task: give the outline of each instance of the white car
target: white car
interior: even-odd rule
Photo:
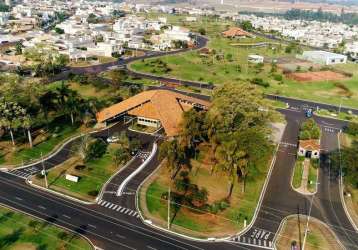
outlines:
[[[108,143],[114,143],[119,141],[119,137],[115,136],[110,136],[112,137],[108,137],[107,140]]]

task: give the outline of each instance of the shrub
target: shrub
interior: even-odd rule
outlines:
[[[96,197],[99,193],[99,191],[97,190],[90,190],[92,191],[88,191],[87,194],[91,196]]]
[[[274,74],[273,77],[274,80],[278,81],[282,81],[283,80],[283,76],[280,74]]]
[[[251,83],[257,85],[261,86],[266,88],[270,86],[270,84],[262,79],[260,78],[255,78],[251,80]]]
[[[353,122],[349,123],[349,124],[346,129],[345,132],[351,135],[356,136],[358,135],[358,123],[354,123]]]
[[[100,139],[97,139],[91,143],[90,144],[86,153],[85,160],[86,162],[90,161],[94,159],[97,159],[101,157],[105,154],[107,149],[107,145],[104,141]]]
[[[80,171],[85,169],[87,167],[84,165],[76,165],[75,168],[76,170]]]

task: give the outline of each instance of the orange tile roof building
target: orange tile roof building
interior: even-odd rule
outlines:
[[[180,132],[180,125],[182,118],[182,113],[189,110],[194,107],[204,110],[207,110],[210,104],[209,102],[205,101],[168,90],[148,90],[125,100],[119,103],[104,109],[97,114],[97,121],[100,123],[108,122],[122,116],[127,115],[136,117],[139,124],[150,126],[162,126],[168,136],[177,136]]]
[[[299,156],[303,156],[305,157],[318,159],[320,155],[320,140],[311,139],[309,140],[301,140],[299,141],[298,154]]]
[[[222,33],[223,36],[228,38],[241,37],[252,37],[252,34],[238,27],[231,27],[230,29]]]

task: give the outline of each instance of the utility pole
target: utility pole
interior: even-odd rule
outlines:
[[[310,217],[311,212],[313,203],[314,195],[312,195],[310,207],[308,216],[306,224],[304,236],[302,250],[304,250],[305,246],[305,244],[307,236],[309,223]]]
[[[298,223],[299,239],[299,244],[300,248],[299,249],[301,250],[302,248],[301,232],[300,217],[300,212],[299,205],[298,203],[297,209]]]
[[[48,183],[47,178],[46,171],[44,163],[42,151],[41,153],[41,157],[43,172],[43,174],[45,178],[45,185],[47,189],[48,187]]]
[[[169,185],[168,194],[168,209],[167,214],[168,212],[167,219],[167,229],[170,230],[170,214],[171,198],[171,189]]]

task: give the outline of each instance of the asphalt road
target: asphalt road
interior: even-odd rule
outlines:
[[[105,249],[236,249],[255,249],[261,247],[272,247],[274,238],[281,222],[287,215],[299,213],[307,214],[311,198],[297,193],[291,188],[290,181],[294,165],[299,124],[305,119],[303,111],[308,108],[314,108],[339,109],[339,107],[302,100],[276,96],[267,97],[280,100],[289,103],[290,109],[281,111],[286,117],[288,123],[278,150],[277,157],[257,218],[250,229],[243,234],[233,237],[231,242],[206,243],[186,240],[154,229],[143,224],[136,215],[134,193],[140,184],[158,165],[156,156],[151,160],[144,170],[128,183],[124,196],[118,197],[113,194],[123,179],[127,176],[144,160],[151,147],[151,138],[140,137],[149,143],[132,163],[111,180],[102,199],[95,205],[85,206],[30,187],[24,183],[23,179],[42,170],[42,163],[35,164],[17,172],[11,171],[11,175],[4,173],[0,173],[0,202],[80,233],[91,239],[95,245]],[[339,197],[339,186],[336,178],[330,174],[330,167],[328,162],[324,160],[337,146],[337,133],[345,126],[346,122],[324,118],[315,118],[323,130],[322,143],[324,150],[319,179],[318,192],[314,197],[312,216],[327,223],[335,232],[347,249],[354,249],[358,246],[357,235],[346,216]],[[62,149],[44,162],[45,169],[49,169],[67,159],[71,150],[71,142]],[[75,73],[97,73],[118,65],[125,65],[131,60],[137,60],[141,58],[135,58],[129,60],[77,69],[70,69]],[[166,78],[161,79],[146,75],[140,75],[144,77],[204,88],[212,88],[205,84]],[[109,130],[105,130],[93,135],[105,138],[115,131],[126,129],[121,123]],[[207,39],[200,37],[198,48],[205,46]],[[147,54],[144,58],[163,55],[159,52]],[[196,94],[192,94],[205,99],[210,97]],[[66,72],[58,77],[66,78]],[[350,109],[341,108],[342,112]],[[167,54],[179,53],[174,51]],[[351,111],[358,114],[357,110]]]

